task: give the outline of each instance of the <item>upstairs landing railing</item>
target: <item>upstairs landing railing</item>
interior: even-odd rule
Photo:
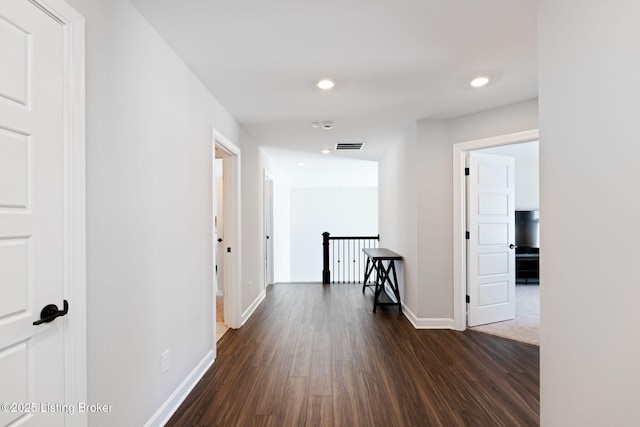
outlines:
[[[377,248],[379,243],[379,236],[332,236],[327,232],[323,232],[323,263],[322,280],[323,284],[338,283],[360,283],[364,280],[366,257],[362,252],[362,248]],[[376,280],[375,276],[369,278],[367,282],[372,282]]]

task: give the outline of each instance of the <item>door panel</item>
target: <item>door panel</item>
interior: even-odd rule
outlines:
[[[468,229],[470,233],[467,248],[467,289],[470,300],[468,307],[468,324],[471,326],[507,320],[515,318],[515,251],[508,246],[515,242],[514,235],[515,206],[514,201],[514,160],[509,157],[483,154],[471,152],[469,156],[469,177],[467,181],[467,211]]]
[[[4,129],[0,129],[0,209],[27,209],[28,192],[30,177],[28,173],[29,161],[29,138],[22,134]]]
[[[479,246],[491,246],[508,244],[509,238],[509,228],[508,224],[497,224],[490,223],[486,224],[477,224],[476,231],[477,229],[478,243]]]
[[[508,303],[509,296],[508,287],[508,282],[496,282],[485,284],[479,286],[478,299],[478,306],[481,308],[490,307],[495,305]]]
[[[503,274],[507,274],[509,271],[509,258],[507,254],[503,253],[497,253],[495,254],[483,254],[478,256],[478,276],[482,277]]]
[[[61,309],[64,297],[65,269],[65,180],[63,156],[65,152],[64,117],[65,68],[64,63],[66,45],[62,24],[28,0],[1,0],[0,5],[0,127],[0,280],[2,296],[0,310],[0,401],[9,403],[46,402],[65,403],[64,334],[64,319],[37,326],[32,323],[40,317],[40,311],[46,304],[55,304]],[[64,412],[0,412],[0,426],[16,421],[20,424],[57,426],[64,424]]]
[[[3,40],[3,48],[0,52],[0,63],[7,65],[0,68],[0,96],[10,101],[26,106],[29,85],[30,57],[29,52],[31,49],[31,38],[28,32],[13,21],[10,17],[0,16],[0,40]]]
[[[28,308],[29,292],[28,272],[29,270],[29,240],[22,238],[8,238],[0,241],[0,282],[2,284],[2,298],[0,301],[0,319],[5,318],[26,312]]]

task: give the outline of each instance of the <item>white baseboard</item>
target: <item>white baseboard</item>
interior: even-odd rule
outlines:
[[[241,324],[242,326],[246,322],[253,313],[264,299],[265,299],[266,295],[266,291],[264,288],[261,292],[247,309],[242,315]]]
[[[456,329],[455,326],[454,319],[448,318],[419,318],[403,303],[402,305],[403,309],[403,313],[410,322],[414,327],[416,329]]]
[[[215,350],[210,350],[196,367],[192,371],[144,426],[147,427],[159,427],[164,426],[186,398],[195,386],[213,364],[215,360]]]

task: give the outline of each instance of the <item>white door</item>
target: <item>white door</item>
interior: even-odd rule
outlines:
[[[214,182],[213,187],[214,193],[213,197],[214,203],[214,237],[215,259],[215,270],[216,294],[224,294],[224,196],[223,191],[224,187],[223,182],[223,158],[215,158],[214,163]],[[216,153],[216,156],[220,155]]]
[[[46,305],[55,304],[60,311],[63,307],[65,276],[68,272],[65,224],[69,219],[66,214],[64,125],[65,109],[65,40],[63,26],[51,16],[28,0],[1,0],[0,5],[0,316],[0,401],[4,405],[0,413],[0,426],[12,423],[42,426],[64,426],[65,412],[45,405],[65,404],[65,381],[64,336],[67,329],[65,316],[48,323],[33,325]]]
[[[467,241],[467,265],[468,325],[473,326],[507,320],[515,319],[515,252],[514,219],[515,215],[514,194],[514,159],[509,157],[471,152],[468,159],[469,173],[467,181],[467,218],[469,237]]]
[[[265,286],[274,283],[273,264],[273,180],[265,176],[264,183],[264,221],[265,243]]]

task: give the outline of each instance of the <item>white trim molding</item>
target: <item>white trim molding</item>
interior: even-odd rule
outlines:
[[[211,349],[205,356],[178,387],[169,397],[150,419],[145,423],[145,427],[164,426],[177,410],[191,392],[195,386],[206,373],[215,361],[215,352]]]
[[[404,316],[408,319],[415,329],[455,329],[454,324],[454,319],[448,318],[418,318],[404,303],[402,304]]]
[[[465,238],[466,220],[466,208],[464,179],[465,157],[467,152],[480,149],[539,140],[539,129],[525,131],[476,140],[461,142],[453,145],[452,149],[453,161],[453,242],[454,253],[453,266],[453,294],[454,310],[453,329],[461,331],[466,330],[466,242]]]
[[[242,317],[242,326],[247,321],[262,302],[266,297],[266,291],[264,288],[248,308],[243,312]]]

